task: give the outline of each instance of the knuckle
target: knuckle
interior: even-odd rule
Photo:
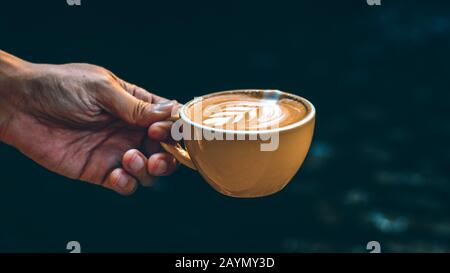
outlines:
[[[110,93],[113,89],[113,78],[107,74],[103,73],[95,73],[88,76],[86,74],[84,83],[89,87],[89,89],[95,92],[94,95],[98,97],[99,98],[105,98],[105,99],[109,97]]]
[[[103,87],[110,87],[114,81],[114,78],[108,73],[99,73],[94,77],[94,81],[98,86]]]
[[[127,83],[129,84],[125,84],[125,90],[127,90],[131,95],[135,96],[138,88],[135,84],[133,84]]]
[[[131,120],[134,125],[146,125],[142,123],[146,122],[145,121],[146,113],[148,109],[148,107],[150,107],[148,103],[139,100],[135,105],[132,112]]]

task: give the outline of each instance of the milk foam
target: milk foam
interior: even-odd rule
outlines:
[[[259,130],[282,127],[296,122],[302,119],[306,114],[306,107],[301,103],[290,99],[284,98],[280,100],[259,98],[244,94],[227,94],[205,99],[201,104],[202,109],[196,113],[201,113],[201,118],[200,122],[207,127],[220,128],[232,130]],[[189,115],[191,119],[194,112],[191,110]],[[194,105],[195,107],[200,105]]]

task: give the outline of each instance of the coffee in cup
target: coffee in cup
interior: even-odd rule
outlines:
[[[185,149],[180,144],[174,145],[162,143],[163,147],[181,163],[199,172],[206,181],[216,190],[226,195],[236,197],[257,197],[269,195],[277,192],[284,188],[296,173],[302,164],[308,152],[312,139],[315,121],[315,108],[309,101],[296,95],[276,90],[233,90],[214,93],[197,98],[185,104],[179,111],[179,118],[175,123],[172,129],[172,136],[178,140],[182,137],[184,142]]]
[[[245,93],[239,92],[212,96],[199,100],[186,109],[186,113],[189,119],[208,127],[215,128],[233,130],[255,131],[264,130],[282,127],[298,122],[306,116],[307,110],[304,104],[295,100],[286,97],[280,98],[279,96],[271,97],[270,96],[264,97],[265,94],[257,91],[253,92],[249,91]],[[202,108],[197,112],[196,108]]]

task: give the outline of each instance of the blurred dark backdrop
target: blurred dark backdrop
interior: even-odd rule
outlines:
[[[304,166],[284,191],[269,197],[257,199],[234,199],[218,194],[196,173],[182,167],[173,176],[162,179],[155,189],[141,189],[132,197],[123,197],[88,184],[70,180],[46,171],[10,147],[0,144],[0,252],[64,252],[67,241],[78,240],[84,252],[230,252],[267,252],[366,251],[366,242],[374,240],[379,241],[384,252],[450,251],[450,145],[449,70],[450,52],[450,6],[448,1],[382,1],[382,6],[368,6],[365,0],[341,1],[148,1],[107,1],[81,0],[81,7],[69,7],[64,0],[48,1],[3,1],[0,6],[0,48],[30,61],[51,63],[86,62],[104,66],[123,78],[169,98],[185,102],[196,96],[220,90],[244,88],[273,88],[293,92],[309,99],[316,105],[318,117],[314,142]]]

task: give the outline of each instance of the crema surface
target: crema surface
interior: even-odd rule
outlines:
[[[307,109],[301,102],[288,98],[264,98],[245,93],[243,94],[223,94],[206,98],[199,101],[190,106],[186,111],[189,118],[195,122],[208,127],[232,130],[245,130],[249,131],[260,130],[284,127],[297,122],[304,118],[307,113]]]

